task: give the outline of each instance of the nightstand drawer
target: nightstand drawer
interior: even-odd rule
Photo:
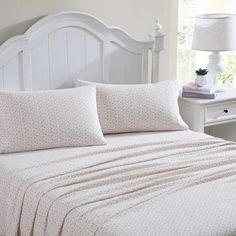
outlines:
[[[227,102],[227,103],[207,105],[206,107],[205,118],[205,123],[215,123],[226,120],[235,119],[236,117],[236,102]]]
[[[225,92],[219,93],[215,99],[210,100],[187,98],[183,97],[179,97],[179,103],[180,113],[185,122],[187,123],[190,129],[199,132],[203,132],[211,130],[204,128],[209,127],[216,125],[228,123],[236,122],[236,89],[230,89]]]

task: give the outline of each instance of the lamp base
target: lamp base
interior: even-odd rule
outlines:
[[[208,81],[211,81],[213,85],[217,83],[217,77],[224,71],[224,67],[222,63],[221,62],[221,56],[219,52],[217,51],[213,51],[209,56],[209,62],[206,67],[208,71]]]

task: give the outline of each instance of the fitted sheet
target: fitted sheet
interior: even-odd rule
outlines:
[[[214,138],[204,134],[190,131],[177,131],[173,132],[138,133],[111,135],[106,136],[108,144],[104,146],[77,148],[69,148],[46,150],[32,152],[0,155],[0,221],[1,235],[15,235],[20,229],[21,235],[42,235],[47,234],[51,236],[56,235],[84,235],[190,235],[236,235],[236,147],[234,143]]]

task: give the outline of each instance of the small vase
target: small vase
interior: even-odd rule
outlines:
[[[195,83],[196,85],[201,87],[207,85],[207,79],[206,75],[197,75],[195,81]]]

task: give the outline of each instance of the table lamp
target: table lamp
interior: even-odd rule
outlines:
[[[218,76],[224,71],[224,67],[221,62],[221,57],[219,52],[224,51],[231,51],[236,50],[236,14],[203,14],[205,15],[200,15],[196,17],[194,32],[193,36],[192,49],[202,51],[209,51],[213,52],[209,56],[209,62],[206,67],[209,72],[208,77],[215,85]]]

